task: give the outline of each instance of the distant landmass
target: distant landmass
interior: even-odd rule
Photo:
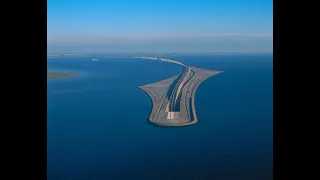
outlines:
[[[47,79],[51,79],[64,78],[69,78],[78,76],[79,75],[75,73],[65,72],[56,71],[48,70],[47,73]]]
[[[66,58],[68,57],[73,58],[77,57],[92,58],[128,58],[140,56],[187,56],[203,56],[222,55],[241,55],[245,54],[248,55],[248,53],[208,53],[204,52],[194,53],[165,53],[161,52],[145,53],[140,53],[136,52],[138,53],[49,53],[47,54],[47,58]],[[262,53],[251,53],[254,54],[264,54]]]

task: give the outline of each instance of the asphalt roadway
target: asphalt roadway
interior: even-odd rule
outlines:
[[[195,106],[195,94],[197,89],[201,83],[212,76],[216,75],[223,72],[223,71],[208,70],[184,65],[184,64],[175,60],[151,57],[143,57],[140,59],[148,59],[153,60],[160,59],[160,61],[164,61],[184,66],[185,70],[179,80],[175,81],[180,75],[177,75],[168,79],[158,82],[138,87],[141,89],[149,96],[151,100],[153,105],[152,110],[149,116],[149,121],[157,125],[162,126],[185,126],[194,124],[198,122]],[[169,97],[168,92],[170,86],[174,85],[174,88]],[[172,83],[176,82],[176,84]]]

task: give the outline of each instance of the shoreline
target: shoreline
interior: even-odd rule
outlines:
[[[53,71],[48,70],[47,73],[47,80],[54,79],[69,78],[71,78],[79,76],[79,74],[69,72]]]

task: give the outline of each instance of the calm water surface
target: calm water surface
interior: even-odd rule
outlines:
[[[56,58],[48,59],[48,68],[69,71],[79,73],[79,77],[74,78],[49,80],[47,93],[48,107],[47,145],[48,159],[48,180],[139,180],[188,179],[204,180],[208,179],[223,180],[257,180],[272,179],[272,55],[237,55],[233,56],[207,56],[191,57],[176,56],[172,58],[200,68],[226,71],[205,81],[199,86],[196,95],[196,107],[199,122],[192,126],[176,128],[167,128],[154,126],[146,122],[152,105],[147,95],[136,87],[165,79],[182,72],[182,67],[170,63],[133,59],[100,59],[94,62],[89,58]]]

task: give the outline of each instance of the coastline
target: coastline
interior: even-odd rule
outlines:
[[[48,70],[47,73],[47,77],[48,81],[50,79],[55,79],[66,78],[70,78],[79,76],[79,74],[67,72],[63,72],[57,71]]]

